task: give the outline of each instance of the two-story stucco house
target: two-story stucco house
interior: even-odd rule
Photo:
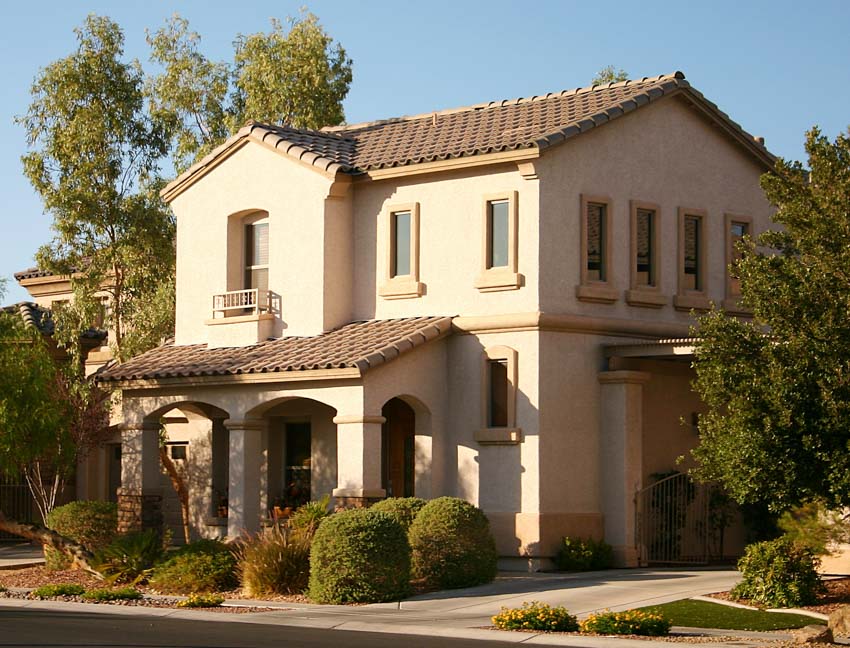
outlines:
[[[177,412],[188,434],[195,533],[209,535],[256,530],[273,505],[289,506],[330,492],[339,506],[366,505],[385,496],[461,496],[487,513],[502,557],[533,568],[552,555],[562,535],[603,537],[614,546],[619,564],[635,565],[635,495],[654,473],[670,470],[697,440],[689,421],[701,404],[690,388],[688,335],[692,309],[707,309],[711,302],[738,313],[736,281],[727,272],[737,237],[765,230],[771,213],[757,182],[774,161],[764,146],[676,74],[312,132],[251,123],[163,190],[177,217],[177,324],[175,340],[102,374],[123,392],[122,511],[128,526],[155,519],[160,489],[156,434],[162,416]]]

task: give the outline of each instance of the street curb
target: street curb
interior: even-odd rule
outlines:
[[[119,616],[144,616],[198,621],[249,623],[258,625],[304,627],[318,629],[365,632],[414,636],[426,636],[540,645],[568,646],[574,648],[646,648],[647,644],[670,644],[662,640],[620,638],[490,630],[482,628],[437,627],[408,624],[372,623],[364,621],[334,619],[332,615],[308,619],[300,618],[287,618],[286,611],[296,611],[292,608],[251,614],[223,615],[201,610],[143,607],[71,602],[43,601],[24,599],[0,599],[0,607],[53,611],[94,613]],[[762,646],[764,642],[783,638],[774,633],[746,633],[747,636],[736,635],[721,635],[740,637],[742,641],[736,642],[736,646]],[[728,642],[701,642],[704,647],[728,647]],[[700,629],[676,628],[680,631],[697,633]]]

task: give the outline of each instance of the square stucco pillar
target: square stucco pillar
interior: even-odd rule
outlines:
[[[600,373],[598,377],[601,387],[600,446],[601,505],[604,522],[605,540],[614,548],[615,565],[629,567],[639,565],[635,534],[636,513],[635,496],[642,483],[642,409],[643,385],[650,380],[650,374],[636,371],[607,371]]]
[[[382,416],[372,416],[354,415],[334,417],[333,421],[337,426],[337,488],[332,492],[338,507],[348,508],[368,506],[386,496],[386,492],[382,486],[382,424],[387,420]]]
[[[159,434],[160,425],[155,421],[146,421],[139,424],[124,425],[121,429],[122,448],[121,453],[121,487],[117,492],[119,513],[118,528],[120,532],[127,532],[151,529],[162,531],[162,495],[160,483]]]
[[[229,431],[229,456],[227,536],[232,539],[248,533],[254,533],[259,530],[261,515],[264,510],[261,494],[264,490],[265,476],[265,451],[264,442],[267,438],[267,421],[261,419],[229,420],[223,422]]]

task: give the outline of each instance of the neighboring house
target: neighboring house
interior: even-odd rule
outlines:
[[[157,523],[162,492],[157,459],[157,432],[162,416],[179,414],[189,440],[186,456],[193,489],[193,530],[198,536],[231,535],[257,530],[274,505],[285,508],[330,492],[337,506],[365,506],[385,496],[462,496],[486,511],[504,562],[536,569],[554,554],[562,535],[604,538],[613,545],[619,565],[638,563],[636,494],[697,443],[691,420],[702,404],[691,390],[690,310],[705,310],[713,302],[741,315],[736,281],[726,272],[738,237],[768,228],[771,210],[757,183],[775,161],[765,147],[676,74],[317,131],[251,123],[163,189],[177,217],[177,312],[175,341],[100,374],[123,394],[122,524],[128,527]]]

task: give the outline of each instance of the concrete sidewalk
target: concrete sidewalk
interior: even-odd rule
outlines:
[[[41,547],[27,542],[22,543],[18,542],[0,542],[0,569],[16,569],[41,564],[44,562],[43,551]]]

